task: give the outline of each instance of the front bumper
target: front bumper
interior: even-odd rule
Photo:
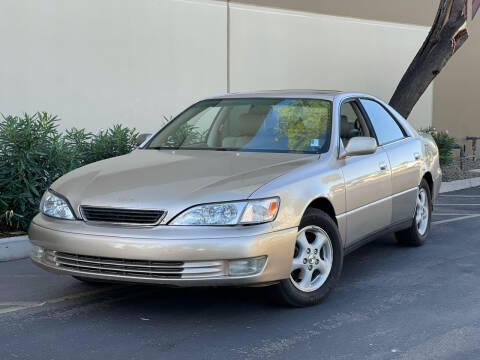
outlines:
[[[271,283],[289,277],[297,232],[297,228],[272,232],[270,226],[266,224],[257,226],[221,227],[160,226],[153,228],[124,228],[116,226],[92,226],[80,221],[70,221],[51,219],[39,213],[33,220],[29,230],[29,236],[32,243],[45,249],[45,256],[38,258],[32,257],[34,263],[51,272],[106,280],[161,284],[175,286],[255,285]],[[232,260],[266,257],[266,263],[258,273],[246,276],[229,276],[228,266]]]

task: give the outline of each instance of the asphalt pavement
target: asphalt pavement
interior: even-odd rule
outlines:
[[[267,288],[200,288],[184,289],[129,285],[88,285],[66,276],[52,275],[32,265],[28,259],[0,263],[0,359],[239,359],[476,359],[480,358],[480,187],[440,195],[435,211],[429,243],[420,248],[400,247],[392,236],[383,237],[346,256],[341,282],[333,294],[318,306],[300,309],[286,308],[272,301]]]

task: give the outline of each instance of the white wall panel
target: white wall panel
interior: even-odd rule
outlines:
[[[25,112],[46,111],[59,115],[62,119],[62,127],[85,127],[93,131],[117,123],[134,126],[143,131],[151,131],[157,128],[162,115],[174,115],[196,99],[226,90],[226,5],[222,2],[203,0],[187,1],[171,0],[2,0],[0,4],[0,41],[2,52],[0,71],[0,113],[17,114]]]
[[[93,131],[118,123],[136,127],[142,131],[155,131],[163,115],[174,115],[199,98],[227,90],[227,12],[225,1],[198,0],[0,0],[0,39],[2,58],[0,66],[0,112],[7,114],[42,111],[58,114],[62,119],[62,127],[84,127]],[[390,97],[402,74],[426,35],[427,29],[423,27],[376,22],[241,5],[231,5],[230,57],[231,91],[288,88],[344,89],[369,92],[386,99]],[[431,124],[433,91],[429,89],[410,117],[417,127]]]
[[[428,28],[418,26],[395,24],[322,15],[241,5],[231,5],[231,42],[231,91],[242,91],[264,89],[299,88],[348,90],[366,92],[380,97],[388,101],[406,68],[416,53],[428,33]],[[431,124],[433,92],[430,87],[413,112],[409,120],[417,127],[423,127]]]

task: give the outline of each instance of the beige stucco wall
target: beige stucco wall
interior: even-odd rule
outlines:
[[[314,1],[272,2],[261,7],[231,2],[229,28],[226,1],[203,0],[1,0],[0,5],[0,43],[2,47],[2,65],[0,69],[0,112],[7,114],[20,114],[24,112],[47,111],[62,117],[62,127],[84,127],[93,131],[118,123],[134,126],[141,131],[155,131],[164,116],[175,115],[185,107],[200,98],[227,90],[229,83],[231,91],[284,88],[331,88],[369,92],[386,99],[391,95],[398,80],[428,31],[425,27],[342,17],[351,14],[342,12],[334,16],[319,14]],[[433,92],[429,90],[412,114],[411,121],[419,127],[431,123]],[[294,3],[308,6],[277,8],[282,4]]]
[[[6,114],[21,114],[25,112],[48,111],[62,118],[62,127],[84,127],[93,131],[119,123],[137,128],[141,131],[154,131],[163,123],[163,116],[174,115],[197,99],[226,90],[227,64],[226,3],[207,0],[183,1],[161,0],[0,0],[0,44],[2,52],[0,71],[0,112]]]

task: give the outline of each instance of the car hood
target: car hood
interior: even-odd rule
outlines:
[[[52,185],[52,189],[66,197],[79,216],[79,205],[168,210],[164,223],[181,211],[196,204],[246,199],[262,185],[283,174],[318,159],[318,155],[274,153],[186,150],[171,151],[167,150],[136,150],[129,154],[97,162],[75,170],[63,176]]]

